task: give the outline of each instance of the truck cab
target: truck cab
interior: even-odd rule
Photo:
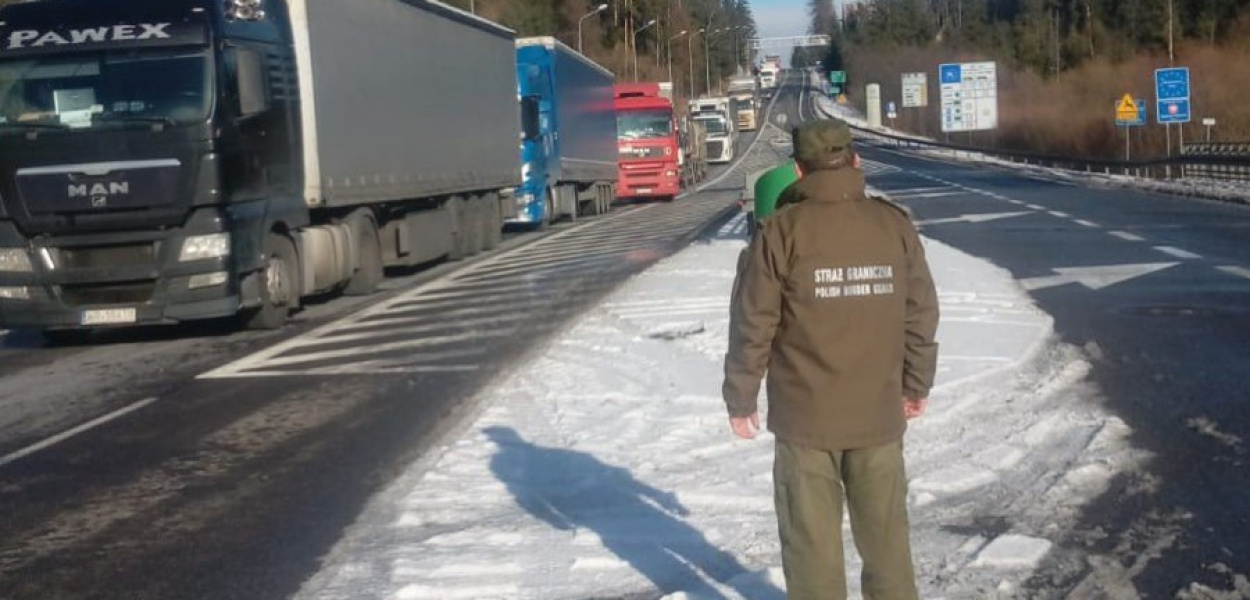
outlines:
[[[234,275],[259,272],[262,250],[239,230],[262,228],[269,212],[303,208],[298,187],[301,178],[294,62],[282,11],[265,14],[251,3],[198,0],[121,0],[107,3],[60,0],[11,5],[0,11],[0,235],[0,324],[8,326],[70,327],[172,321],[230,315],[261,293],[259,278]],[[261,55],[273,57],[269,72],[261,71]],[[270,204],[259,198],[284,199]]]
[[[702,126],[706,133],[706,148],[707,162],[713,164],[723,164],[731,162],[735,156],[736,127],[735,118],[731,109],[732,101],[728,96],[693,100],[689,104],[691,118]]]
[[[732,111],[736,121],[738,131],[753,131],[757,129],[758,125],[757,121],[759,108],[758,90],[757,81],[753,78],[734,79],[729,85],[728,92],[733,104]]]
[[[678,129],[671,100],[663,96],[658,82],[637,84],[617,84],[615,90],[619,171],[617,197],[674,199],[681,191],[681,167],[679,163],[681,148]]]

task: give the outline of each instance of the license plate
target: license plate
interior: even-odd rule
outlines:
[[[638,188],[637,187],[636,192],[640,194],[649,194],[655,191],[651,188]]]
[[[123,309],[111,309],[87,310],[82,312],[80,321],[82,325],[93,325],[122,324],[135,323],[137,319],[136,309],[132,308],[127,308]]]

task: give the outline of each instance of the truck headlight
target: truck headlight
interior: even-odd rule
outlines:
[[[8,248],[4,249],[0,249],[0,272],[32,272],[33,270],[29,255],[25,249],[17,248]]]
[[[0,287],[0,300],[30,300],[30,295],[29,288],[24,286],[20,287]]]
[[[184,243],[180,255],[180,262],[188,262],[225,257],[229,255],[231,238],[229,232],[187,237]]]

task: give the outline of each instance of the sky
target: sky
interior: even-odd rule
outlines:
[[[764,37],[786,37],[806,34],[809,22],[805,0],[751,0],[752,9],[760,35]]]

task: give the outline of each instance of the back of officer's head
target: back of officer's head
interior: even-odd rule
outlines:
[[[821,170],[832,170],[851,166],[853,162],[852,137],[849,127],[841,120],[821,120],[803,124],[794,128],[792,135],[795,160],[805,173]]]

